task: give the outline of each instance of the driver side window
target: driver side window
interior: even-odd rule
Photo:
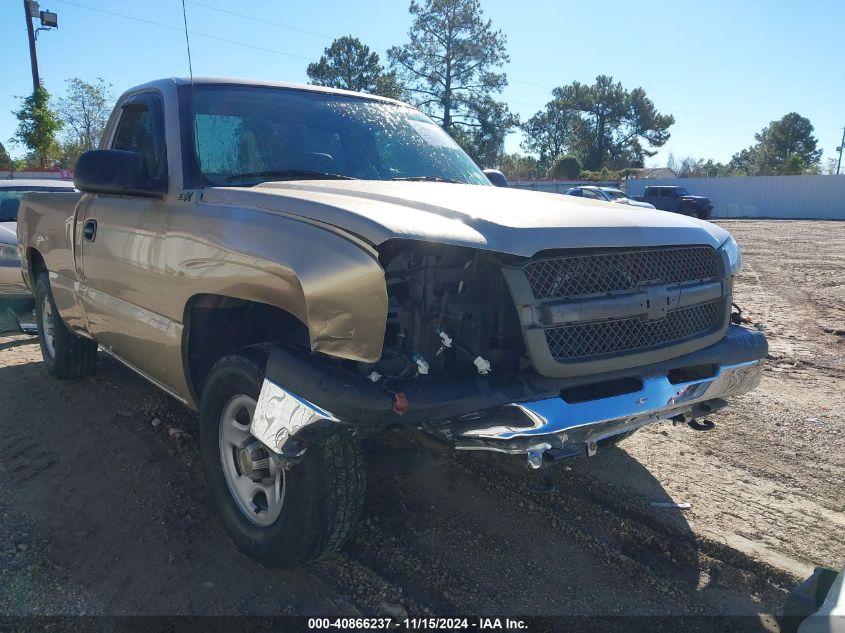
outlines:
[[[151,111],[144,105],[132,105],[124,108],[112,144],[112,149],[131,151],[136,152],[142,155],[147,169],[147,175],[152,181],[158,177],[160,164],[155,149],[153,126]]]

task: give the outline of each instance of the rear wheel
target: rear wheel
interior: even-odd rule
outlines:
[[[254,560],[271,567],[288,567],[300,565],[329,555],[344,543],[352,532],[363,505],[365,475],[361,450],[356,440],[348,435],[334,434],[320,444],[309,444],[300,461],[288,468],[276,461],[266,448],[248,432],[263,381],[263,359],[256,354],[247,353],[228,356],[218,361],[212,369],[203,390],[200,412],[200,446],[201,456],[213,503],[236,546]]]
[[[35,290],[36,317],[39,341],[45,366],[49,374],[60,379],[72,379],[82,377],[93,373],[97,357],[97,346],[94,341],[80,337],[71,332],[60,318],[52,293],[47,272],[38,274]]]

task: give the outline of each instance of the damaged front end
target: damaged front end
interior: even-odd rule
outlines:
[[[724,407],[726,398],[752,390],[759,382],[768,345],[760,332],[730,324],[732,270],[719,251],[705,246],[575,253],[554,251],[535,258],[518,258],[465,248],[394,239],[379,249],[388,295],[388,312],[382,357],[374,364],[344,361],[279,346],[272,348],[251,433],[278,455],[296,454],[296,440],[342,425],[376,430],[399,425],[417,427],[464,450],[484,450],[526,455],[528,465],[534,469],[564,457],[595,453],[601,441],[661,420],[689,421]]]

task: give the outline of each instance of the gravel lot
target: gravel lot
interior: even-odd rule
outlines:
[[[533,477],[516,462],[480,454],[434,454],[398,433],[369,444],[368,506],[355,539],[335,558],[297,571],[267,571],[235,551],[209,505],[198,459],[195,417],[116,362],[103,357],[96,376],[72,384],[47,378],[35,339],[6,332],[0,341],[0,614],[435,614],[615,614],[752,615],[742,625],[751,630],[778,630],[773,618],[791,586],[812,571],[812,565],[845,566],[845,434],[842,411],[845,407],[845,223],[782,221],[724,221],[742,245],[745,264],[735,300],[770,336],[771,354],[762,386],[716,417],[717,428],[707,434],[665,424],[643,430],[617,448],[602,449],[595,458],[573,460],[552,472],[558,494],[538,497],[525,489]],[[686,511],[651,508],[650,501],[690,502]],[[713,619],[689,621],[692,630],[716,629]]]

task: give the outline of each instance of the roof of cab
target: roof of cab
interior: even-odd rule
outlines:
[[[204,76],[206,77],[173,77],[154,80],[134,87],[126,91],[127,94],[150,88],[162,88],[168,84],[174,84],[178,86],[192,85],[228,85],[266,87],[341,95],[408,106],[404,102],[377,95],[308,84],[303,84],[246,78],[222,77]]]

